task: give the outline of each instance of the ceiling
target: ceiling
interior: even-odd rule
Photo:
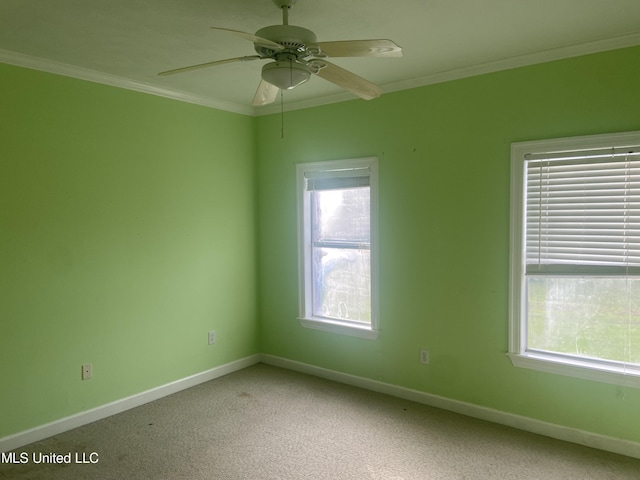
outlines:
[[[223,109],[253,115],[279,111],[280,104],[254,108],[251,103],[260,79],[261,61],[233,63],[159,78],[157,72],[204,62],[254,54],[252,42],[209,28],[214,26],[254,33],[263,26],[282,24],[282,13],[271,0],[0,0],[0,61],[156,94]],[[380,85],[388,92],[501,69],[633,45],[640,45],[640,0],[299,0],[289,14],[289,22],[315,31],[319,41],[365,39],[391,39],[404,48],[403,58],[335,58],[332,62]],[[284,94],[285,109],[297,108],[357,98],[321,78],[313,77],[310,81]]]

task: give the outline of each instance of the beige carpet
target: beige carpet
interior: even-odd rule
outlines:
[[[0,479],[71,480],[79,479],[122,480],[150,479],[159,480],[321,479],[334,480],[459,480],[502,479],[579,480],[640,479],[640,460],[608,453],[551,439],[455,414],[415,403],[263,364],[259,364],[243,370],[106,419],[16,450],[16,459],[29,458],[26,464],[0,464]],[[72,455],[71,463],[35,464],[32,459],[51,453]],[[98,463],[75,463],[77,454],[79,461]]]

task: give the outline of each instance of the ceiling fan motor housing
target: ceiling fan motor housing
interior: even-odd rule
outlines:
[[[312,31],[305,28],[293,25],[274,25],[262,28],[255,33],[255,36],[267,39],[282,45],[285,47],[284,52],[293,53],[298,57],[307,57],[306,46],[317,42],[317,37]],[[273,57],[277,52],[267,47],[263,46],[255,45],[255,49],[258,54],[264,57]]]
[[[292,58],[286,59],[287,54],[281,54],[276,61],[265,64],[262,68],[262,76],[263,80],[283,90],[290,90],[303,83],[309,80],[311,73],[310,69],[307,65],[297,62]]]

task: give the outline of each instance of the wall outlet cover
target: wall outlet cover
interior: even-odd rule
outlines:
[[[427,349],[421,349],[420,352],[420,363],[425,364],[429,364],[429,350]]]

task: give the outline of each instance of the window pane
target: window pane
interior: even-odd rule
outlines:
[[[640,364],[640,277],[562,277],[534,276],[527,279],[528,348],[601,359]]]
[[[370,323],[371,319],[370,262],[370,251],[363,249],[313,248],[313,269],[314,273],[313,290],[313,315],[318,316]]]
[[[313,192],[314,204],[314,217],[315,221],[314,236],[314,241],[337,241],[370,243],[370,192],[369,187],[360,187],[347,189],[317,191]]]

